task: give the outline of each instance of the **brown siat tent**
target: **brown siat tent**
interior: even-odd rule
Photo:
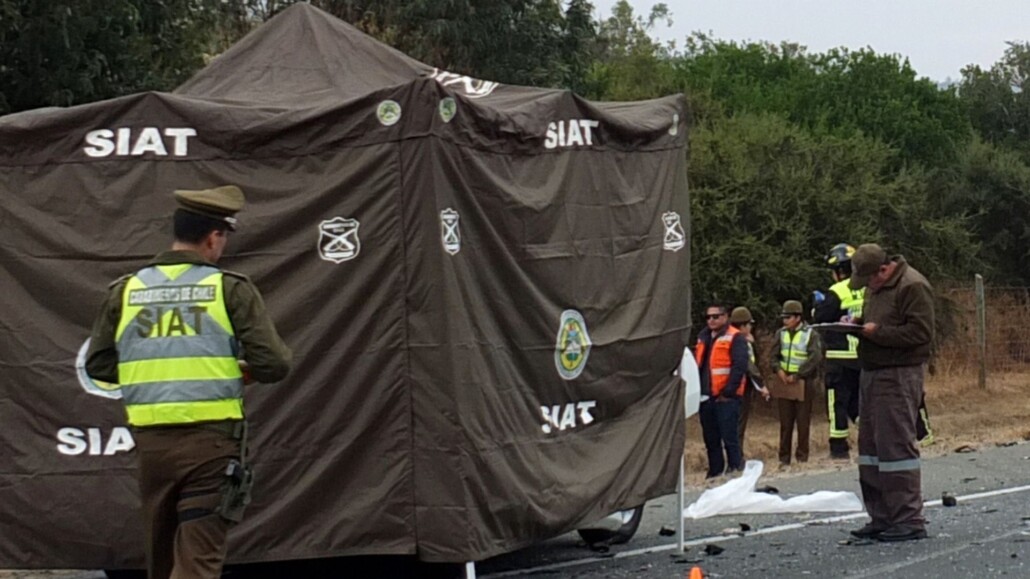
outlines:
[[[674,491],[684,440],[683,387],[674,374],[688,333],[690,297],[685,105],[682,95],[636,103],[591,103],[565,91],[508,86],[443,72],[415,61],[302,2],[249,35],[174,93],[146,93],[64,109],[44,109],[0,117],[0,567],[119,568],[143,564],[133,444],[120,403],[76,370],[107,285],[169,246],[173,189],[238,184],[249,200],[222,266],[251,275],[294,355],[295,371],[280,384],[251,386],[246,395],[257,486],[246,520],[233,531],[230,561],[243,562],[370,554],[414,554],[426,561],[478,560],[524,546]]]

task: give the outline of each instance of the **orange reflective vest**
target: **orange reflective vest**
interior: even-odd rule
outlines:
[[[709,363],[711,394],[712,398],[718,397],[729,382],[732,362],[731,351],[731,345],[735,335],[739,333],[738,329],[732,326],[728,326],[726,332],[713,341],[713,348],[710,356]],[[696,364],[701,367],[705,351],[705,343],[699,339],[695,351]],[[736,391],[736,396],[742,396],[745,390],[747,379],[746,371]]]

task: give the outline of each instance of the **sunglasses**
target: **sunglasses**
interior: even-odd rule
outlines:
[[[718,314],[707,314],[705,317],[706,320],[711,320],[720,318],[726,315],[725,313],[722,313]]]

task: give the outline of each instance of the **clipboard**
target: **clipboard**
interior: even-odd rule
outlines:
[[[834,323],[829,323],[811,324],[809,327],[819,331],[825,331],[852,334],[860,334],[863,329],[863,325],[841,322],[836,322]]]

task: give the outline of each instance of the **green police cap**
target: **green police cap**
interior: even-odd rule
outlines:
[[[860,289],[866,287],[871,277],[876,274],[880,267],[888,262],[888,257],[886,251],[876,244],[871,243],[860,245],[852,257],[852,275],[849,282],[850,289]]]
[[[243,207],[245,200],[242,190],[234,185],[227,185],[209,189],[199,190],[174,190],[174,196],[181,209],[226,222],[231,230],[235,230],[237,223],[235,216]]]
[[[733,309],[730,318],[730,324],[740,324],[749,323],[753,321],[752,315],[748,308],[741,306]]]
[[[800,301],[794,300],[789,300],[784,302],[781,313],[782,317],[793,315],[803,315],[803,307]]]

